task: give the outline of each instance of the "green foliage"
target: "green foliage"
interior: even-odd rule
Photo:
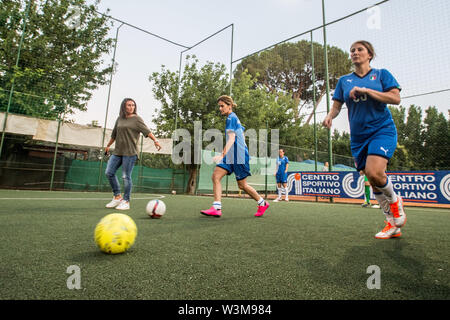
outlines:
[[[143,153],[141,159],[139,159],[139,164],[140,164],[146,167],[158,169],[164,169],[168,168],[177,169],[181,169],[184,167],[181,165],[175,165],[171,159],[170,155],[163,154],[159,154]]]
[[[304,124],[302,117],[295,118],[296,101],[288,90],[268,90],[257,75],[255,76],[247,69],[236,72],[233,82],[233,97],[238,106],[234,109],[246,129],[279,129],[280,145],[287,146],[285,154],[295,161],[314,159],[314,125]],[[449,141],[449,122],[433,107],[426,111],[426,118],[422,120],[422,109],[413,105],[407,111],[405,107],[390,108],[398,133],[398,147],[389,165],[389,170],[414,170],[449,169],[449,150],[445,147]],[[224,131],[225,120],[218,111],[216,100],[218,96],[229,92],[228,79],[224,65],[208,63],[200,68],[196,57],[188,57],[181,81],[178,107],[179,111],[177,127],[187,129],[193,138],[193,121],[202,121],[202,130],[214,128]],[[156,120],[158,135],[170,136],[175,126],[178,86],[178,73],[169,71],[164,66],[161,72],[153,74],[149,79],[153,84],[155,97],[160,101],[162,106]],[[335,162],[353,166],[350,146],[350,133],[334,130],[332,137],[333,155]],[[319,124],[316,125],[318,160],[324,162],[328,160],[328,130]]]
[[[269,128],[280,130],[280,135],[287,132],[293,123],[291,110],[293,109],[294,102],[290,96],[281,92],[269,92],[260,88],[255,88],[256,79],[244,70],[238,77],[233,80],[233,97],[238,106],[235,110],[245,128],[251,128],[256,130]]]
[[[111,25],[106,18],[95,13],[98,3],[88,6],[85,0],[43,0],[31,1],[28,19],[24,21],[25,2],[17,0],[2,0],[0,8],[0,87],[0,110],[5,110],[8,100],[10,88],[14,82],[14,93],[10,111],[39,117],[54,118],[62,111],[70,114],[77,110],[86,110],[86,104],[89,100],[93,90],[107,83],[107,76],[111,71],[110,67],[104,67],[103,55],[109,52],[113,42],[107,35]],[[15,67],[20,39],[24,23],[26,21],[26,30],[18,67]],[[79,8],[80,15],[76,17],[79,24],[75,28],[70,26],[68,22],[74,14],[69,8]]]
[[[313,82],[313,73],[311,51],[311,42],[303,40],[295,43],[285,43],[278,45],[273,48],[251,56],[244,59],[236,68],[235,77],[239,78],[240,74],[248,70],[249,74],[256,78],[255,87],[263,88],[270,92],[282,92],[290,95],[296,103],[292,110],[294,119],[298,120],[300,117],[300,112],[303,107],[313,109],[313,91],[314,85],[316,92],[316,101],[320,101],[326,92],[324,54],[324,49],[322,45],[315,42],[313,43],[314,53],[314,70],[316,82]],[[329,78],[330,88],[334,88],[340,76],[349,73],[351,69],[351,61],[349,58],[349,54],[336,47],[328,47],[328,51],[329,61],[334,61],[329,66]]]
[[[447,121],[443,113],[439,113],[436,107],[429,107],[426,111],[426,117],[424,120],[424,130],[422,133],[424,148],[428,154],[433,156],[429,156],[424,159],[423,168],[437,170],[445,168],[446,169],[450,169],[450,127],[450,121]]]
[[[449,132],[450,121],[446,120],[444,114],[439,112],[436,107],[432,106],[425,110],[426,116],[423,120],[423,115],[422,108],[411,104],[406,117],[406,109],[402,106],[395,108],[389,107],[398,131],[398,147],[390,163],[390,169],[409,170],[448,170],[450,167],[450,151],[448,147],[450,144],[450,130]]]
[[[161,107],[158,111],[159,115],[155,120],[157,127],[157,134],[161,136],[170,136],[175,128],[175,121],[177,121],[177,128],[182,128],[186,129],[193,135],[195,121],[203,121],[203,130],[224,126],[223,121],[218,110],[216,101],[219,96],[227,92],[228,84],[228,77],[223,64],[214,64],[210,62],[200,68],[198,59],[194,56],[186,56],[186,65],[182,75],[178,103],[177,105],[178,89],[178,72],[172,72],[163,66],[161,72],[155,72],[148,78],[152,84],[154,96],[161,103]]]

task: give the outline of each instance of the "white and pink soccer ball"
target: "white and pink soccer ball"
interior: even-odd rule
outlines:
[[[160,218],[164,215],[166,210],[166,206],[164,202],[163,201],[158,199],[154,199],[154,200],[149,201],[146,207],[146,211],[148,215],[152,218]]]

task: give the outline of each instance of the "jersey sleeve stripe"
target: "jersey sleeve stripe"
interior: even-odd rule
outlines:
[[[392,89],[398,89],[400,91],[403,89],[399,86],[392,86],[387,88],[386,88],[382,91],[386,92],[390,91]]]

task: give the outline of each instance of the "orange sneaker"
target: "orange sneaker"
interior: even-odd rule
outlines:
[[[397,195],[397,202],[390,204],[390,211],[392,212],[394,219],[394,223],[396,227],[400,228],[404,226],[406,222],[406,215],[404,211],[403,205],[403,201],[401,197]]]
[[[385,221],[384,221],[386,225],[385,226],[380,232],[375,235],[375,238],[380,239],[388,239],[398,237],[402,236],[401,235],[401,229],[394,226],[392,226],[389,222]]]

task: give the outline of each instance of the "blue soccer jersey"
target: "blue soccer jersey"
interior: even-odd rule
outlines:
[[[220,163],[216,166],[223,168],[230,174],[235,173],[236,180],[241,180],[251,175],[250,171],[249,160],[249,154],[247,146],[245,142],[244,132],[245,128],[241,124],[238,118],[233,111],[227,118],[226,123],[226,139],[228,142],[228,132],[235,132],[235,141],[233,146],[227,153]]]
[[[245,142],[244,130],[245,130],[237,116],[233,111],[227,118],[226,123],[225,132],[226,130],[226,139],[228,142],[228,132],[235,132],[235,140],[233,148],[230,149],[227,154],[227,163],[240,164],[244,164],[248,158],[249,155],[247,146]],[[234,162],[228,162],[232,160]]]
[[[289,160],[287,156],[285,156],[282,158],[278,157],[277,160],[277,165],[278,169],[277,170],[277,174],[284,174],[286,169],[286,166],[289,162]]]
[[[371,69],[365,76],[361,77],[354,73],[349,74],[341,77],[338,82],[332,99],[346,104],[348,109],[348,116],[350,127],[351,140],[355,142],[362,142],[380,129],[386,127],[391,127],[395,131],[395,126],[390,112],[386,104],[373,99],[367,95],[363,95],[354,100],[349,97],[350,92],[355,86],[367,88],[382,92],[387,92],[394,88],[401,90],[401,87],[391,73],[385,69]]]
[[[286,167],[289,162],[287,155],[282,158],[278,157],[277,160],[277,165],[276,182],[279,183],[285,183],[287,182],[287,178]]]

